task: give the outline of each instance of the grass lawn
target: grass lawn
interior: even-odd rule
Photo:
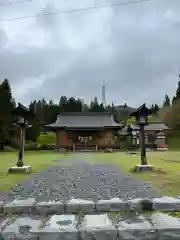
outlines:
[[[37,142],[38,145],[51,144],[55,144],[56,140],[56,134],[53,132],[47,132],[46,134],[42,133],[40,134],[36,142]]]
[[[16,174],[10,173],[12,174],[7,174],[7,171],[9,167],[15,166],[18,157],[18,153],[16,152],[6,152],[2,153],[1,151],[0,156],[0,191],[3,191],[8,189],[14,186],[24,180],[31,176],[30,175],[30,174],[24,174],[20,173],[21,174]],[[66,153],[62,153],[47,151],[31,151],[27,152],[25,152],[25,156],[24,160],[26,165],[31,165],[32,167],[33,172],[31,174],[39,172],[43,169],[45,169],[49,167],[47,166],[53,165],[57,165],[61,164],[62,165],[67,165],[70,163],[65,164],[55,162],[54,160],[68,158],[68,155]]]
[[[173,152],[168,151],[168,152],[147,152],[148,163],[154,165],[157,171],[153,172],[145,173],[132,173],[137,178],[149,181],[161,191],[163,195],[174,196],[180,196],[180,152]],[[125,153],[111,153],[103,154],[105,153],[100,153],[90,162],[95,163],[99,163],[114,164],[120,167],[122,171],[126,173],[131,174],[129,170],[135,165],[140,163],[140,154],[136,155],[129,155]]]

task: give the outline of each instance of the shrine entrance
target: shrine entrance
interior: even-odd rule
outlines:
[[[73,143],[73,147],[75,151],[80,150],[96,150],[97,148],[96,142],[95,133],[93,133],[89,131],[72,131],[70,132],[69,133],[69,137],[71,140],[72,145]]]
[[[83,150],[87,151],[90,150],[88,151],[96,150],[96,145],[97,144],[93,143],[93,139],[92,136],[79,136],[78,139],[80,141],[76,142],[75,147],[76,152],[78,150]]]
[[[79,136],[79,140],[82,145],[83,145],[84,149],[87,149],[88,145],[92,144],[92,136]]]

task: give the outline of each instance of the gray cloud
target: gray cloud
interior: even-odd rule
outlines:
[[[152,103],[157,102],[161,103],[164,96],[167,92],[171,96],[175,93],[178,72],[180,69],[180,57],[179,53],[180,43],[180,0],[174,0],[171,1],[165,0],[152,1],[151,2],[127,5],[121,7],[102,9],[77,13],[38,17],[35,19],[5,23],[1,24],[0,33],[0,63],[0,77],[8,77],[11,81],[15,90],[15,94],[19,100],[28,102],[31,99],[38,98],[43,96],[48,99],[58,100],[61,95],[69,95],[84,97],[86,102],[95,96],[101,97],[101,90],[103,79],[107,86],[107,101],[122,104],[125,100],[129,104],[135,106],[144,102]],[[90,6],[94,4],[90,1],[84,1],[80,0],[75,3],[71,0],[67,5],[65,1],[58,3],[55,1],[48,1],[44,2],[39,0],[35,6],[35,2],[29,3],[24,14],[34,13],[51,12],[63,9]],[[21,9],[16,6],[13,11],[12,7],[3,18],[19,15]],[[107,2],[101,0],[99,4],[106,4]]]

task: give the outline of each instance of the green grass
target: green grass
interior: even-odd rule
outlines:
[[[180,152],[151,152],[147,153],[148,163],[154,165],[157,170],[153,172],[139,173],[130,173],[130,169],[135,165],[140,163],[140,155],[129,155],[125,153],[117,153],[97,154],[95,158],[91,160],[91,163],[103,163],[116,165],[121,168],[122,171],[135,177],[141,179],[146,180],[150,182],[161,191],[162,194],[170,196],[175,196],[180,195]]]
[[[180,149],[180,137],[178,136],[174,137],[176,136],[172,137],[168,140],[168,147],[171,151],[172,150]]]
[[[40,134],[37,140],[37,144],[41,145],[48,144],[55,144],[56,142],[56,134],[53,132],[47,132],[46,134],[42,133]]]
[[[25,156],[24,160],[26,165],[31,165],[32,167],[32,173],[30,174],[21,174],[23,173],[15,174],[16,173],[7,174],[7,172],[8,168],[16,165],[17,160],[18,156],[17,152],[8,152],[0,153],[0,191],[3,191],[8,189],[14,186],[18,183],[19,183],[28,178],[31,174],[40,172],[42,169],[46,169],[51,165],[69,165],[70,163],[68,162],[64,164],[65,163],[58,163],[53,160],[62,159],[68,159],[68,154],[66,153],[62,153],[47,151],[38,151],[34,152],[32,151],[28,152],[29,151],[25,152]]]

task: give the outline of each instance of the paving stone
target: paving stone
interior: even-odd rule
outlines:
[[[28,239],[29,240],[38,240],[38,235],[41,224],[41,221],[32,219],[29,217],[18,217],[14,222],[9,225],[5,227],[5,229],[1,231],[1,232],[3,239],[8,240],[10,239],[15,240],[15,239],[22,240]]]
[[[141,216],[135,216],[128,219],[129,220],[120,221],[118,225],[118,230],[119,238],[125,240],[157,240],[157,232],[152,229],[152,226],[145,217]]]
[[[141,198],[136,198],[134,199],[128,200],[129,205],[129,209],[133,211],[138,211],[142,210],[142,204],[141,203],[143,199]]]
[[[95,211],[95,203],[91,200],[76,199],[72,199],[66,203],[65,211],[68,213],[75,213],[80,212],[87,213],[91,213]]]
[[[60,201],[50,201],[46,202],[38,202],[36,205],[36,211],[40,214],[53,214],[64,213],[64,203],[63,203]]]
[[[41,230],[39,234],[39,239],[37,240],[60,240],[58,239],[67,240],[77,240],[79,239],[78,230],[76,227],[77,225],[77,221],[75,215],[53,215],[43,228]]]
[[[136,198],[134,199],[128,200],[129,206],[129,210],[134,211],[153,211],[153,201],[151,199],[143,198]]]
[[[35,204],[36,200],[33,198],[29,198],[25,199],[16,199],[9,203],[4,206],[3,207],[3,212],[6,213],[10,214],[19,213],[29,213],[35,208]]]
[[[159,237],[158,239],[165,240],[179,240],[180,238],[180,220],[177,218],[170,216],[167,214],[159,213],[155,213],[157,214],[152,214],[151,219],[153,224],[153,228],[158,231]]]
[[[122,211],[129,210],[129,206],[128,202],[122,200],[122,199],[117,198],[113,198],[109,200],[101,200],[97,201],[96,206],[96,210],[100,212],[117,211]]]
[[[153,206],[154,210],[158,210],[163,211],[163,210],[168,211],[180,210],[180,199],[173,197],[164,196],[159,198],[154,198],[153,201]]]
[[[102,214],[104,215],[86,215],[79,229],[81,239],[84,240],[107,240],[111,239],[112,240],[116,240],[117,238],[117,231],[115,227],[113,225],[111,221],[108,217],[107,214]]]

